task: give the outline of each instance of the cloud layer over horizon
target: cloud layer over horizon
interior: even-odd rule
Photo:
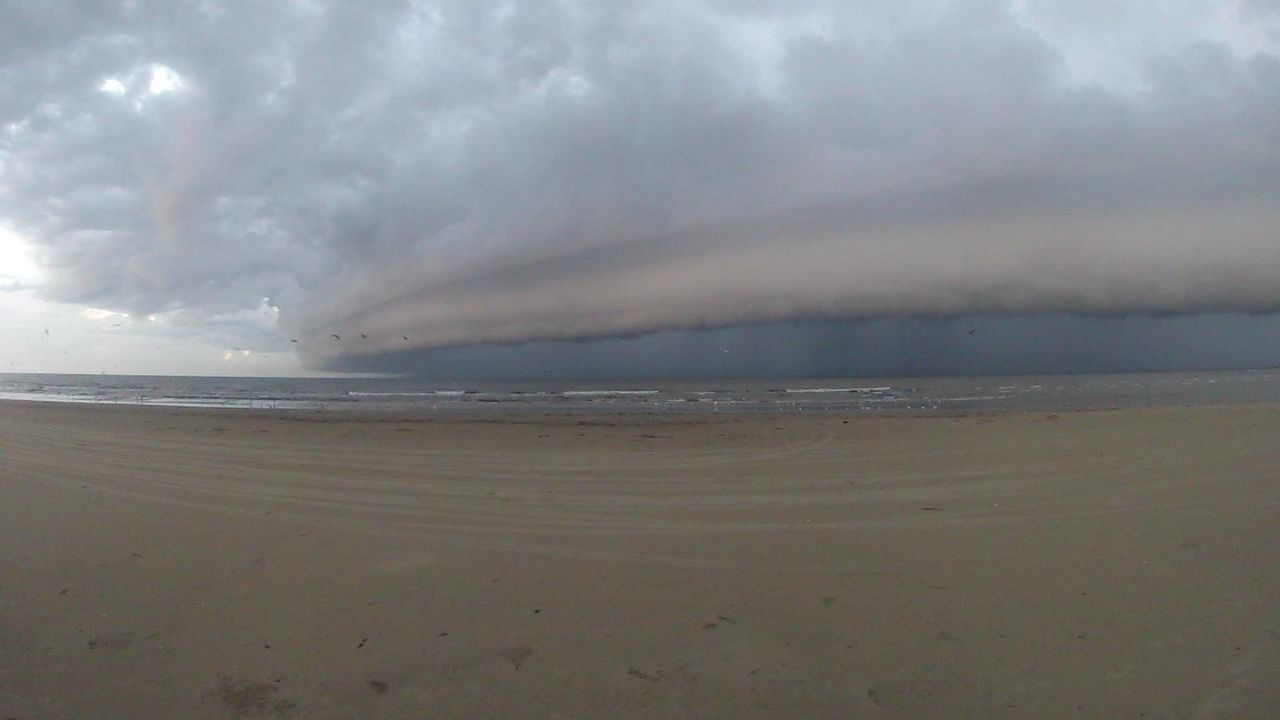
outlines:
[[[1064,0],[885,0],[850,9],[836,2],[407,2],[210,2],[11,3],[0,11],[0,220],[26,242],[44,272],[40,296],[195,328],[235,326],[245,347],[296,348],[312,367],[333,367],[347,356],[480,343],[611,336],[786,320],[982,314],[1271,312],[1280,309],[1280,9],[1265,0],[1152,4],[1128,0],[1088,7]]]

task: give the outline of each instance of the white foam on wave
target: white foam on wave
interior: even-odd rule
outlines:
[[[447,397],[453,397],[465,395],[466,391],[439,390],[441,391],[411,392],[376,392],[348,391],[346,395],[356,397],[436,397],[440,396]]]
[[[881,387],[863,387],[841,388],[787,388],[784,392],[791,393],[867,393],[888,392],[893,388],[886,386]]]
[[[560,392],[562,396],[578,397],[583,396],[587,397],[594,396],[638,396],[659,394],[660,390],[571,390]]]

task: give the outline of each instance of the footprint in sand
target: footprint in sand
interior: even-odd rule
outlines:
[[[508,649],[498,653],[499,657],[511,663],[515,670],[519,670],[524,663],[534,654],[533,648],[528,645],[520,645]]]
[[[88,646],[90,650],[107,649],[112,649],[119,650],[129,648],[132,644],[132,632],[126,632],[118,635],[105,637],[93,638],[88,641]]]
[[[210,693],[237,717],[287,717],[296,713],[296,705],[288,699],[277,697],[279,687],[276,683],[247,680],[239,680],[233,681],[225,677],[216,688]]]
[[[383,571],[396,574],[409,572],[432,565],[437,560],[434,556],[425,552],[410,552],[405,554],[383,559],[377,563],[376,567]]]

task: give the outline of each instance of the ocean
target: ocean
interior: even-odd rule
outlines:
[[[439,413],[696,413],[792,411],[842,412],[997,410],[1050,410],[1280,401],[1280,369],[1263,370],[1124,374],[899,378],[635,381],[441,382],[405,377],[274,378],[30,374],[0,374],[0,399],[216,408],[293,409],[332,411],[385,411]]]

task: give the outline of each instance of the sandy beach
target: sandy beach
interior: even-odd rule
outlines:
[[[1276,718],[1280,708],[1280,410],[1274,405],[912,416],[731,416],[442,419],[0,403],[0,718],[41,718]]]

